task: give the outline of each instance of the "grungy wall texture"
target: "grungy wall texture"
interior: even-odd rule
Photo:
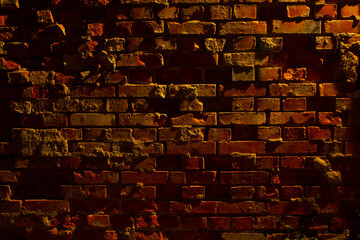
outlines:
[[[237,240],[268,240],[309,238],[322,240],[335,239],[360,239],[360,145],[359,138],[360,96],[358,76],[360,37],[360,6],[357,1],[344,0],[0,0],[0,170],[0,240]]]

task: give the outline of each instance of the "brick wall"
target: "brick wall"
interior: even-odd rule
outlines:
[[[222,240],[299,239],[305,237],[321,239],[358,239],[360,232],[360,166],[358,64],[360,41],[360,5],[350,0],[98,0],[0,0],[0,116],[0,240],[157,240]]]

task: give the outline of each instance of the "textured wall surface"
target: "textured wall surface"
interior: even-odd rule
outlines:
[[[360,6],[357,1],[342,0],[65,0],[0,0],[0,221],[0,240],[157,240],[222,240],[298,239],[305,237],[321,239],[360,239],[360,167],[358,65],[360,41]]]

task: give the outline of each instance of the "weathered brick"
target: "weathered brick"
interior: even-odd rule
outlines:
[[[194,6],[185,7],[187,8],[182,8],[181,11],[182,19],[187,20],[200,19],[204,19],[205,17],[205,7],[201,5],[192,5]]]
[[[223,125],[229,125],[233,124],[242,125],[260,125],[264,124],[266,120],[266,116],[265,113],[261,112],[237,112],[235,113],[219,113],[219,123]]]
[[[291,21],[273,20],[273,30],[272,28],[273,33],[284,34],[312,34],[321,33],[321,23],[320,21],[308,20],[303,20],[298,22],[296,21]]]
[[[219,213],[232,214],[252,214],[257,213],[257,214],[266,212],[265,211],[265,204],[264,202],[247,201],[243,202],[235,203],[230,203],[220,202],[219,205]]]
[[[150,97],[165,98],[167,86],[166,85],[148,84],[126,84],[124,85],[119,85],[118,88],[118,97]]]
[[[342,118],[338,114],[330,112],[318,112],[318,119],[320,124],[325,125],[341,125],[342,123]]]
[[[176,127],[174,128],[159,128],[159,141],[168,141],[170,140],[183,142],[192,141],[199,141],[204,140],[204,136],[205,128],[197,128],[193,127],[193,128],[180,127]]]
[[[215,97],[216,95],[216,85],[214,84],[178,84],[176,85],[169,85],[168,88],[168,96],[171,97],[188,98],[192,98],[197,96],[202,97]]]
[[[270,118],[269,122],[271,125],[275,125],[294,124],[299,125],[314,124],[315,122],[315,112],[271,112],[270,114]]]
[[[249,97],[247,98],[234,98],[232,102],[232,111],[253,111],[254,107],[254,98]]]
[[[193,34],[211,35],[215,33],[216,29],[216,27],[215,23],[209,22],[202,22],[195,20],[191,21],[190,21],[182,23],[172,22],[168,22],[167,24],[169,31],[170,34],[182,35]]]
[[[217,123],[216,113],[207,112],[205,113],[200,113],[198,114],[190,113],[177,117],[171,118],[171,125],[175,126],[178,125],[182,125],[201,126],[207,126],[216,125]]]
[[[205,187],[203,186],[183,186],[182,189],[182,198],[185,199],[201,199],[205,198]]]
[[[173,6],[167,6],[163,8],[162,7],[159,11],[158,9],[157,16],[161,19],[174,19],[178,18],[179,13],[179,9],[177,7]]]
[[[265,21],[240,21],[238,22],[228,22],[220,25],[219,35],[226,35],[247,34],[266,34],[267,32],[267,26]]]
[[[75,113],[70,115],[70,125],[75,126],[113,126],[116,124],[115,119],[115,115],[111,114],[90,113]]]
[[[214,6],[210,6],[210,19],[223,20],[230,20],[232,17],[232,9],[230,6],[226,6],[216,5]]]
[[[226,97],[234,97],[261,96],[265,96],[266,94],[266,89],[264,85],[254,84],[240,84],[242,85],[236,84],[238,85],[226,85],[224,86],[220,85],[219,90],[220,94]]]
[[[3,9],[15,9],[20,7],[19,4],[19,0],[1,0],[0,3],[0,8]]]
[[[164,61],[163,56],[159,53],[132,53],[128,54],[120,54],[118,57],[117,61],[116,66],[121,67],[145,67],[160,66],[164,65]]]
[[[27,211],[32,212],[56,212],[54,213],[69,212],[70,210],[70,206],[68,201],[62,200],[25,200],[24,206]]]
[[[232,68],[232,80],[233,82],[244,81],[255,81],[255,70],[253,66],[248,66],[250,67],[242,67]]]
[[[243,52],[241,53],[224,53],[223,56],[224,57],[223,64],[226,66],[238,66],[247,67],[256,65],[257,66],[262,66],[267,64],[269,60],[269,55],[265,54],[260,54],[253,52]]]
[[[86,98],[105,97],[115,97],[115,87],[91,87],[83,86],[81,87],[76,87],[76,88],[71,90],[71,97],[76,98]]]
[[[295,97],[308,96],[315,96],[317,88],[315,83],[290,83],[288,84],[284,83],[281,83],[277,84],[271,84],[269,87],[269,92],[270,96],[291,96]]]
[[[167,120],[167,116],[166,114],[152,113],[120,113],[119,116],[119,125],[122,126],[162,126],[166,125]]]
[[[309,17],[310,13],[310,7],[309,7],[305,5],[288,5],[287,8],[287,14],[288,18],[300,18]]]

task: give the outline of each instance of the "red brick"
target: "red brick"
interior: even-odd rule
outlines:
[[[303,188],[300,186],[282,186],[280,191],[280,195],[282,200],[290,200],[292,198],[302,198],[303,196]]]
[[[254,219],[251,217],[232,217],[232,226],[234,230],[248,230],[252,229],[253,225],[253,223]]]
[[[274,142],[274,146],[269,146],[269,150],[274,153],[279,153],[283,154],[287,153],[289,154],[302,153],[315,153],[317,150],[317,145],[306,141],[283,141],[285,142],[275,143]]]
[[[191,172],[187,172],[186,175],[186,184],[210,184],[215,182],[216,178],[216,172],[212,171],[193,171]]]
[[[70,206],[68,201],[62,200],[25,200],[24,206],[27,211],[32,212],[47,212],[47,213],[51,212],[60,213],[65,212],[69,212],[70,210]]]
[[[182,189],[182,198],[185,199],[201,199],[205,198],[205,187],[203,186],[183,186]]]
[[[279,166],[279,158],[277,157],[272,157],[268,156],[270,157],[257,157],[256,160],[256,169],[261,169],[259,170],[266,169],[271,169],[278,168]]]
[[[182,159],[182,169],[187,170],[200,170],[204,169],[204,158],[202,157],[187,157]]]
[[[254,220],[255,223],[254,224],[253,228],[256,229],[276,229],[277,218],[273,216],[265,216],[261,217],[256,217]]]
[[[251,184],[255,185],[260,184],[268,184],[269,182],[269,173],[264,171],[229,171],[227,172],[220,172],[220,182],[221,184],[240,185],[247,185]]]
[[[84,187],[84,194],[87,198],[94,199],[104,199],[108,196],[107,195],[106,185],[87,185],[85,186]],[[77,187],[79,186],[75,186],[73,187]]]
[[[281,137],[281,128],[279,127],[258,127],[257,132],[257,138],[260,140],[276,139],[280,139]]]
[[[118,183],[119,181],[119,174],[115,172],[109,171],[102,171],[98,173],[90,171],[84,171],[83,173],[79,172],[74,172],[74,179],[75,183],[82,184],[95,184],[114,183]]]
[[[212,154],[216,154],[216,143],[214,142],[207,142],[203,141],[205,142],[194,142],[182,144],[177,143],[173,142],[167,142],[167,153],[170,154],[186,154],[190,153],[192,155]]]
[[[203,230],[207,228],[207,218],[205,217],[185,217],[184,220],[184,227],[185,229],[198,230]]]
[[[169,173],[165,171],[145,172],[132,172],[126,171],[121,173],[121,182],[125,184],[141,183],[150,184],[164,184],[168,182]]]
[[[269,202],[267,205],[268,214],[276,214],[274,215],[283,214],[306,215],[313,214],[315,210],[313,205],[309,202],[303,201],[296,202],[296,201],[292,202],[286,201],[280,201],[278,202]]]
[[[255,193],[255,189],[254,187],[246,186],[238,186],[236,187],[231,187],[230,194],[233,200],[234,199],[251,199],[253,198]]]
[[[1,200],[0,203],[0,212],[5,213],[20,213],[20,212],[22,205],[22,201],[20,200]],[[25,200],[28,201],[32,201],[30,200]],[[46,211],[44,212],[48,212],[50,211]]]
[[[319,123],[323,125],[341,125],[342,123],[342,119],[338,114],[330,112],[319,112],[318,115]]]
[[[341,140],[355,140],[358,138],[358,134],[355,128],[351,127],[335,127],[334,132],[334,139]],[[330,128],[329,131],[330,133]]]
[[[303,157],[289,156],[283,156],[285,157],[281,157],[281,167],[284,168],[303,168],[304,166],[304,161]]]
[[[133,198],[140,199],[152,200],[156,198],[156,187],[154,186],[144,186],[137,189],[135,189],[133,194]]]
[[[265,146],[265,142],[261,141],[231,141],[229,142],[219,142],[218,145],[218,154],[227,154],[235,152],[244,153],[257,153],[262,154],[266,153]]]
[[[285,127],[284,130],[284,139],[287,140],[302,140],[306,139],[306,128],[304,127]]]
[[[224,214],[252,214],[256,213],[257,214],[261,213],[265,213],[266,209],[265,208],[265,203],[263,202],[245,201],[243,202],[233,203],[219,202],[219,208],[218,206],[219,213]]]
[[[311,140],[319,140],[324,139],[324,140],[332,138],[331,137],[331,130],[330,128],[326,128],[314,127],[309,126],[308,129],[308,139]]]
[[[115,87],[91,87],[81,86],[83,87],[78,87],[74,89],[71,90],[71,97],[74,98],[86,98],[105,97],[115,97]]]
[[[230,218],[228,217],[209,217],[208,220],[208,225],[210,230],[228,230],[230,227]]]
[[[94,227],[98,227],[103,228],[108,227],[110,226],[110,222],[109,215],[88,215],[87,218],[88,225]]]

